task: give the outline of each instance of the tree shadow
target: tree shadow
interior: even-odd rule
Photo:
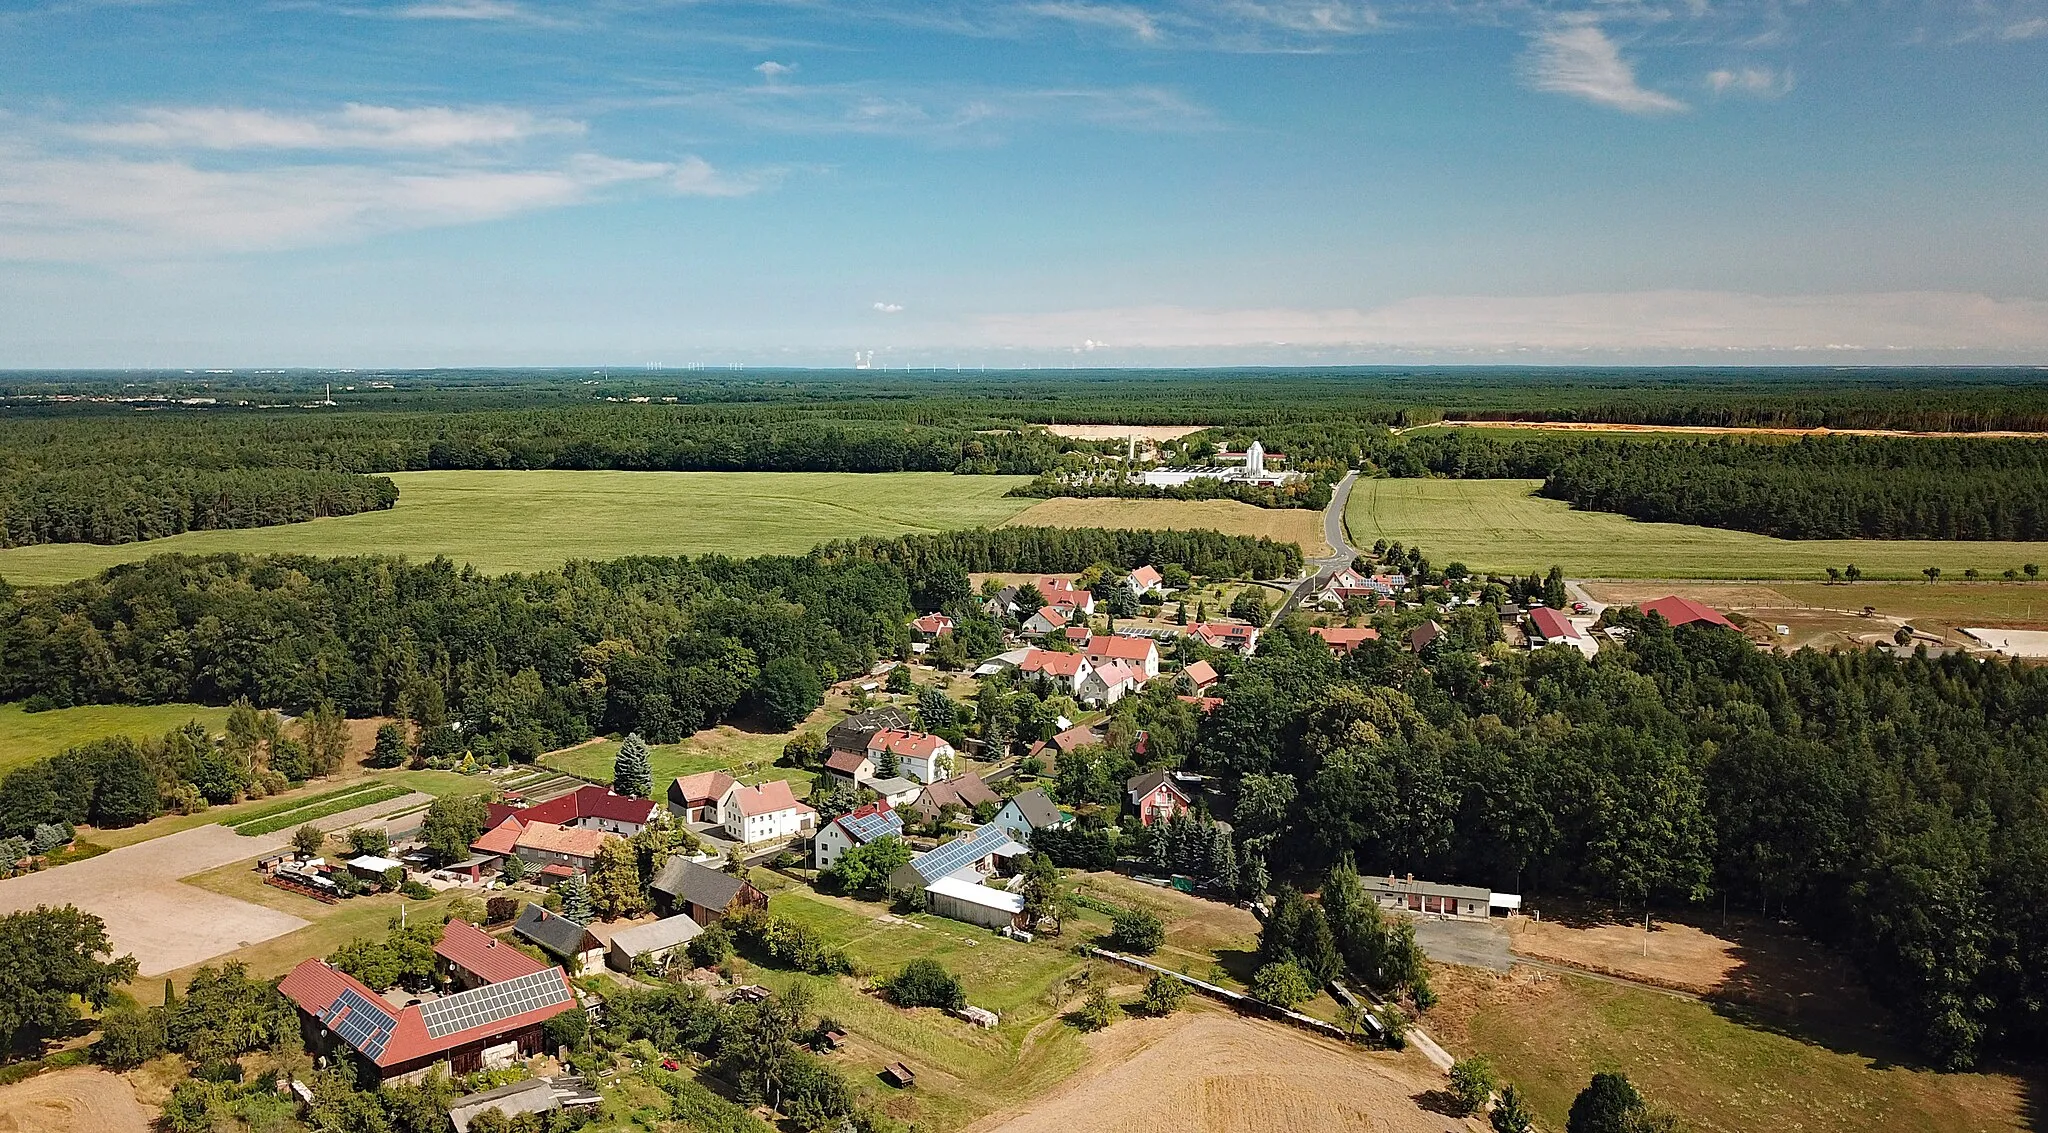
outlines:
[[[1235,980],[1247,986],[1251,984],[1260,963],[1258,951],[1245,949],[1222,949],[1214,953],[1218,965]]]
[[[1417,1106],[1428,1112],[1451,1118],[1462,1118],[1468,1116],[1461,1102],[1446,1089],[1436,1088],[1412,1095],[1412,1099]]]

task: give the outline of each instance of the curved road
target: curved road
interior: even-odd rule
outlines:
[[[1331,502],[1323,511],[1325,540],[1333,550],[1329,556],[1309,560],[1311,570],[1274,615],[1276,620],[1290,612],[1317,587],[1319,581],[1341,568],[1348,567],[1359,553],[1349,542],[1344,519],[1349,496],[1359,473],[1353,469],[1334,487]]]

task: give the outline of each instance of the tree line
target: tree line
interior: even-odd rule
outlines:
[[[59,468],[16,472],[0,477],[0,546],[74,542],[116,544],[159,538],[189,531],[259,527],[391,508],[399,494],[390,478],[321,470],[286,468],[212,470],[153,464],[139,467]]]

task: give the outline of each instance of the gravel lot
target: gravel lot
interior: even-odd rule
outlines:
[[[1421,919],[1416,922],[1416,939],[1430,959],[1440,962],[1504,972],[1512,967],[1509,933],[1502,923],[1494,921],[1472,921]]]

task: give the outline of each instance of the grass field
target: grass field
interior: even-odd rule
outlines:
[[[395,474],[401,496],[392,510],[258,529],[198,532],[126,545],[50,544],[0,550],[0,576],[15,584],[48,584],[87,576],[113,565],[167,552],[291,552],[321,555],[384,553],[427,559],[440,554],[489,572],[545,569],[574,558],[607,559],[636,554],[731,554],[801,553],[830,539],[998,525],[1032,504],[1003,494],[1027,477],[907,473],[645,473],[602,471],[462,471]]]
[[[2048,543],[1841,540],[1789,541],[1749,533],[1678,524],[1646,523],[1609,513],[1573,511],[1566,503],[1536,497],[1534,480],[1369,479],[1356,483],[1345,515],[1353,543],[1368,548],[1379,537],[1421,547],[1435,564],[1461,561],[1476,570],[1523,574],[1559,565],[1571,577],[1644,578],[1821,579],[1826,567],[1856,564],[1868,578],[1917,578],[1923,567],[1938,566],[1951,578],[1973,567],[1993,576],[2029,561],[2048,563]]]
[[[1572,977],[1537,976],[1517,986],[1499,980],[1453,1044],[1455,1054],[1482,1053],[1529,1098],[1545,1128],[1563,1128],[1572,1099],[1597,1070],[1625,1072],[1652,1102],[1674,1113],[1686,1129],[1707,1133],[1846,1133],[1880,1128],[1901,1133],[1960,1133],[2023,1128],[2023,1082],[1997,1074],[1942,1074],[1895,1065],[1884,1054],[1837,1050],[1741,1023],[1706,1005],[1651,991]],[[1447,1003],[1465,996],[1456,986],[1447,988]]]
[[[1012,525],[1146,529],[1213,529],[1228,534],[1263,536],[1300,545],[1310,558],[1329,553],[1322,534],[1322,512],[1302,509],[1263,509],[1232,500],[1144,500],[1057,498],[1041,501],[1008,521]],[[0,560],[0,571],[4,571],[4,560]]]
[[[140,706],[91,706],[27,713],[19,703],[0,705],[0,774],[22,764],[52,756],[69,747],[113,735],[128,735],[138,739],[156,738],[194,718],[215,732],[224,727],[229,709],[187,704]]]
[[[788,779],[798,797],[805,797],[815,775],[805,769],[773,766],[792,733],[752,733],[726,724],[694,734],[677,744],[651,746],[650,757],[656,799],[664,797],[668,784],[676,778],[710,770],[725,770],[748,784],[774,779]],[[620,741],[606,740],[548,754],[541,759],[542,765],[599,783],[611,781]]]

